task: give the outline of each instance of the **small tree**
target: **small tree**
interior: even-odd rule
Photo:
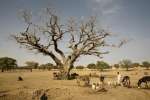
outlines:
[[[39,69],[43,69],[43,70],[47,69],[46,65],[45,64],[41,64],[38,68]]]
[[[96,63],[97,67],[97,69],[101,69],[99,70],[103,71],[103,69],[107,69],[110,68],[109,64],[103,61],[97,61],[97,65]]]
[[[27,61],[26,63],[27,67],[37,69],[39,64],[38,62],[31,61]]]
[[[58,67],[53,65],[52,63],[47,63],[45,64],[41,64],[39,67],[39,69],[48,69],[49,70],[54,69],[58,69]]]
[[[0,67],[3,73],[4,70],[14,69],[13,68],[17,67],[17,61],[15,59],[7,57],[4,57],[0,58]]]
[[[142,64],[143,65],[140,67],[144,67],[148,70],[150,67],[150,62],[146,61],[143,61]]]
[[[139,67],[141,65],[138,63],[132,63],[132,67],[135,68]]]
[[[92,69],[96,69],[96,64],[92,63],[90,64],[89,65],[88,63],[87,68]]]
[[[126,71],[128,71],[132,64],[131,60],[125,59],[121,61],[120,60],[119,64],[122,68],[126,68]]]
[[[76,66],[76,69],[84,69],[84,66],[83,66],[79,65],[81,66]]]
[[[117,69],[120,67],[119,64],[114,64],[114,67]]]
[[[53,65],[52,63],[49,63],[45,64],[46,68],[49,69],[58,69],[58,67]]]

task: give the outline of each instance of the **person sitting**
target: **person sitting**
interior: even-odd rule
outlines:
[[[20,75],[18,78],[18,81],[23,81],[23,79]]]
[[[48,100],[48,98],[46,94],[44,93],[40,98],[40,100]]]

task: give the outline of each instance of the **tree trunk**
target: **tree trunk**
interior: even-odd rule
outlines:
[[[4,72],[4,68],[3,69],[2,67],[1,72]]]
[[[63,65],[63,69],[62,73],[63,79],[70,79],[70,72],[73,67],[73,64],[69,64],[71,63],[67,64],[69,63]]]
[[[70,75],[70,71],[69,67],[71,67],[69,65],[65,65],[63,66],[64,74],[65,79],[69,79]]]
[[[129,70],[127,66],[126,71],[128,71]]]
[[[55,61],[57,66],[60,68],[60,79],[67,79],[67,80],[71,78],[70,76],[70,72],[74,66],[73,65],[75,61],[78,56],[76,56],[70,57],[70,55],[67,59],[63,59],[63,63],[59,62],[59,63]]]

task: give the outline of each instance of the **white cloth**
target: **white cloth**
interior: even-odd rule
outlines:
[[[122,76],[120,73],[117,77],[117,83],[120,84],[121,84]]]
[[[94,83],[92,83],[92,89],[95,90],[96,88],[96,84]]]

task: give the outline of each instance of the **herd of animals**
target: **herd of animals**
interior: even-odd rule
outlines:
[[[77,79],[77,84],[80,85],[80,82],[83,81],[84,81],[84,85],[89,85],[93,88],[91,89],[96,89],[100,87],[104,88],[103,87],[105,77],[104,76],[100,76],[99,78],[100,82],[98,83],[94,83],[94,82],[90,84],[90,77],[89,79],[90,75],[88,76],[78,76],[80,75],[76,73],[72,73],[71,75],[70,73],[70,77],[74,78],[72,79]],[[108,80],[107,85],[113,85],[114,86],[121,85],[125,87],[129,87],[127,88],[131,87],[130,84],[130,77],[128,76],[123,76],[119,85],[117,82],[113,81],[114,82],[109,81]],[[148,85],[148,84],[150,81],[150,76],[146,75],[148,76],[144,76],[138,80],[137,84],[138,88],[141,88],[142,83],[146,84],[145,85],[145,88],[149,88]],[[55,72],[53,74],[55,80],[57,80],[58,79],[59,81],[59,74]]]
[[[80,85],[80,82],[83,81],[84,83],[84,85],[89,86],[89,84],[92,88],[93,89],[97,90],[96,89],[101,87],[102,89],[103,87],[105,77],[104,76],[100,76],[99,78],[100,82],[98,83],[94,83],[94,81],[91,85],[90,82],[90,77],[92,76],[78,76],[80,75],[76,73],[72,73],[71,75],[70,73],[70,77],[73,79],[76,79],[77,80],[77,84]],[[110,82],[112,81],[107,82],[107,85],[112,85],[114,86],[121,85],[125,87],[129,87],[127,88],[131,87],[130,84],[130,77],[128,76],[123,76],[119,85],[117,82]],[[148,85],[148,84],[150,81],[150,76],[146,75],[148,76],[144,76],[138,80],[137,84],[138,88],[141,88],[141,84],[143,83],[145,84],[145,88],[149,88]],[[55,80],[59,80],[61,79],[59,75],[61,74],[58,72],[54,72],[53,75],[53,79]],[[18,81],[23,81],[23,79],[20,75],[18,78]]]

